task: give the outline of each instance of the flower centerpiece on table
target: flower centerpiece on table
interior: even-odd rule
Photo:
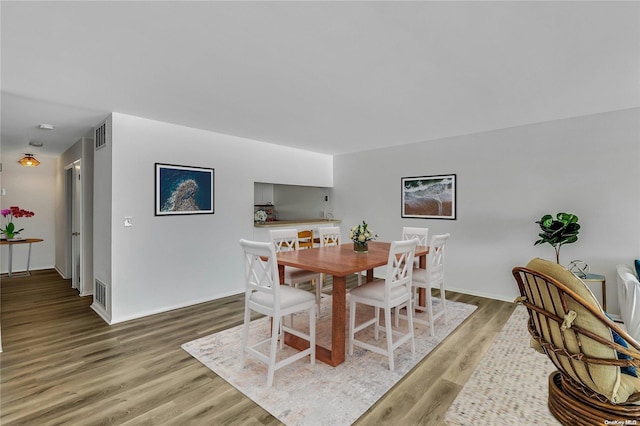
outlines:
[[[354,251],[366,253],[368,250],[368,243],[369,241],[377,238],[379,236],[368,229],[368,224],[363,220],[362,224],[354,226],[349,233],[349,237],[354,243]]]
[[[13,222],[13,218],[30,217],[34,216],[34,212],[29,211],[21,209],[17,206],[12,206],[8,209],[2,209],[0,213],[3,217],[8,218],[8,222],[4,228],[0,228],[0,232],[8,239],[14,239],[24,228],[16,230]]]
[[[267,213],[263,210],[257,210],[254,214],[254,221],[260,223],[264,223],[267,219]]]

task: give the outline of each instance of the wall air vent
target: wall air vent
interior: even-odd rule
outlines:
[[[109,289],[107,285],[100,281],[101,280],[96,279],[95,282],[94,297],[94,301],[100,306],[107,312],[108,312]]]
[[[106,122],[105,122],[95,129],[95,135],[94,139],[95,143],[95,150],[97,150],[106,146],[107,139],[106,130]]]

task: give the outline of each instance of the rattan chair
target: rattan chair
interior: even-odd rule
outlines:
[[[564,425],[637,424],[632,421],[640,421],[640,379],[622,371],[635,368],[640,376],[640,344],[605,315],[597,300],[586,285],[577,277],[558,264],[540,259],[534,259],[525,267],[516,267],[512,271],[521,293],[516,302],[525,305],[529,313],[528,330],[532,337],[532,346],[549,357],[558,370],[550,374],[548,404],[552,414]],[[627,347],[615,342],[615,333],[626,341]]]

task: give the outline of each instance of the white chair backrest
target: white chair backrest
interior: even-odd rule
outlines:
[[[320,246],[323,247],[332,246],[336,246],[341,244],[340,237],[340,227],[319,227]]]
[[[417,240],[411,239],[409,240],[393,241],[390,247],[385,280],[385,299],[390,302],[396,299],[410,298],[413,267],[415,251],[417,244]]]
[[[298,231],[295,229],[279,229],[277,230],[271,230],[270,233],[272,241],[275,247],[276,252],[283,252],[297,250],[298,248]]]
[[[419,240],[418,245],[423,246],[428,246],[429,241],[428,238],[428,234],[429,228],[411,227],[403,227],[402,238],[404,240],[414,239],[415,238]]]
[[[266,242],[258,242],[241,239],[240,244],[244,251],[246,297],[249,297],[252,292],[256,291],[266,293],[272,295],[276,303],[279,302],[279,292],[280,284],[275,247],[272,243]]]
[[[432,237],[429,252],[427,256],[427,272],[428,280],[431,285],[438,284],[444,280],[444,265],[446,250],[446,244],[451,234],[447,233],[448,234],[435,235]]]

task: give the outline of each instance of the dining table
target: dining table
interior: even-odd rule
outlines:
[[[331,320],[331,349],[316,344],[316,359],[335,367],[345,361],[346,333],[346,282],[349,275],[366,271],[366,282],[374,281],[374,268],[387,265],[391,242],[369,241],[367,253],[358,253],[354,251],[353,244],[343,244],[338,246],[322,247],[276,253],[281,284],[284,284],[284,269],[289,266],[322,273],[333,276]],[[303,350],[309,347],[309,341],[285,332],[285,344],[298,349]],[[429,250],[428,246],[416,246],[415,257],[419,258],[419,267],[425,268],[427,255]],[[424,306],[424,293],[419,297],[419,303]]]

